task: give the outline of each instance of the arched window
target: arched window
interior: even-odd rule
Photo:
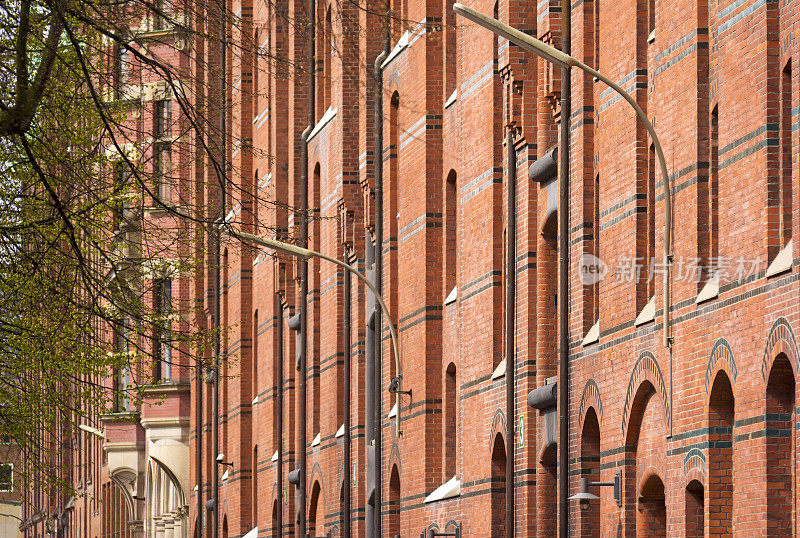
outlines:
[[[319,506],[321,495],[321,487],[319,482],[315,481],[312,489],[309,506],[308,526],[307,531],[310,536],[317,536],[317,532],[322,530],[319,526]]]
[[[580,460],[581,478],[586,478],[590,483],[600,481],[600,432],[598,418],[594,408],[589,408],[584,418],[581,436],[581,447]],[[602,503],[598,502],[587,510],[580,510],[580,536],[600,536],[601,509]],[[592,491],[591,492],[599,496],[600,492]]]
[[[636,536],[643,538],[666,538],[666,509],[664,485],[662,480],[658,475],[652,474],[642,487],[637,500],[638,504],[637,509],[639,513],[636,522]]]
[[[387,239],[394,238],[389,251],[386,255],[385,266],[388,270],[389,284],[389,306],[392,317],[397,320],[397,305],[399,301],[399,271],[397,247],[398,225],[400,172],[401,168],[400,157],[400,97],[398,92],[394,92],[390,100],[389,119],[389,149],[388,162],[389,166],[388,183],[385,187],[384,206],[388,201],[388,206],[384,211],[385,232],[383,236]],[[390,379],[397,375],[395,361],[392,354],[388,354]]]
[[[252,340],[252,376],[249,384],[251,388],[251,392],[250,396],[254,399],[259,395],[259,384],[258,380],[259,370],[259,341],[259,313],[256,309],[253,315]]]
[[[704,538],[704,486],[699,480],[692,480],[687,486],[685,492],[684,515],[686,538]]]
[[[257,445],[253,448],[252,463],[252,526],[258,526],[258,502],[259,498],[258,493],[258,447]]]
[[[444,239],[444,258],[445,264],[444,293],[446,298],[452,294],[456,286],[457,256],[458,246],[457,227],[457,176],[455,171],[451,170],[448,174],[445,184],[444,207],[444,218],[445,222]]]

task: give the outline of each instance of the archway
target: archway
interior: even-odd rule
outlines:
[[[321,487],[319,482],[315,481],[312,489],[309,506],[309,513],[307,533],[312,537],[317,536],[318,524],[318,517]]]
[[[685,524],[685,534],[687,538],[703,538],[704,534],[704,486],[697,480],[692,480],[687,486],[685,490],[684,516]]]
[[[638,513],[636,528],[636,536],[644,538],[658,538],[662,537],[666,538],[666,509],[664,485],[660,477],[655,474],[651,474],[642,487],[637,502],[637,509]]]
[[[502,436],[498,433],[494,440],[491,459],[491,536],[498,537],[505,536],[506,513],[505,496],[506,472],[506,459],[505,442]]]
[[[794,419],[795,399],[795,380],[792,367],[786,355],[781,353],[774,361],[770,370],[766,391],[766,460],[767,536],[785,536],[793,526],[795,514],[793,470],[795,466],[795,423]]]
[[[733,431],[735,402],[730,381],[725,371],[719,371],[714,380],[710,395],[708,411],[708,461],[706,515],[706,536],[733,534],[732,516],[735,496],[733,474]]]
[[[273,503],[272,512],[272,520],[271,535],[275,537],[281,536],[278,527],[278,504],[276,499]]]

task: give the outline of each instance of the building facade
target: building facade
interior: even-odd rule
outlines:
[[[198,241],[178,243],[174,255],[204,261],[171,283],[186,310],[185,327],[220,328],[220,353],[206,352],[211,369],[181,362],[139,407],[103,416],[105,440],[95,440],[93,480],[111,502],[76,509],[75,536],[327,536],[362,536],[427,536],[457,531],[469,536],[555,536],[560,524],[580,536],[795,536],[798,532],[797,433],[800,290],[793,238],[800,236],[798,6],[791,2],[728,1],[654,2],[583,0],[569,5],[571,54],[622,86],[645,111],[658,134],[668,166],[672,241],[665,246],[665,191],[653,142],[627,102],[595,78],[574,69],[567,89],[560,69],[454,14],[453,3],[406,0],[383,2],[232,1],[226,72],[225,197],[215,170],[203,156],[180,162],[185,195],[208,215],[224,214],[235,230],[295,242],[351,264],[378,283],[399,336],[400,357],[393,356],[386,317],[358,279],[347,284],[342,268],[314,257],[305,261],[223,235],[218,265],[208,227],[187,225]],[[562,2],[479,2],[468,4],[558,48],[564,45]],[[568,296],[559,290],[558,184],[559,126],[568,119]],[[221,96],[208,73],[196,67],[188,75],[195,99],[213,102]],[[220,63],[217,51],[197,37],[174,54],[205,58],[210,70]],[[538,398],[537,410],[527,405],[530,392],[554,384],[568,407]],[[192,22],[199,34],[218,31],[214,10]],[[582,477],[598,500],[558,502],[580,492]],[[559,462],[559,427],[568,429],[568,460]],[[559,336],[568,342],[566,377],[559,373]],[[506,399],[512,359],[514,376],[512,416]],[[558,486],[562,468],[568,469],[568,490]],[[565,300],[569,316],[559,324],[559,306]],[[671,315],[665,331],[664,296]]]

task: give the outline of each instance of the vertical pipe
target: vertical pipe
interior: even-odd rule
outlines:
[[[371,486],[374,475],[374,462],[370,463],[370,451],[374,450],[375,428],[375,407],[374,403],[375,387],[375,354],[376,350],[375,341],[375,300],[370,298],[367,302],[365,342],[365,435],[365,455],[367,479],[366,484]],[[366,536],[374,537],[374,498],[370,498],[369,488],[367,486],[365,504],[365,522]],[[374,253],[376,249],[373,243],[374,238],[366,237],[367,260],[365,265],[369,267],[374,278]]]
[[[215,457],[219,452],[219,422],[220,418],[219,401],[219,374],[221,359],[221,284],[220,278],[221,266],[221,227],[225,214],[225,197],[227,162],[226,146],[227,130],[226,117],[227,111],[226,100],[227,96],[226,79],[226,42],[227,38],[225,18],[226,12],[225,0],[219,0],[218,8],[220,12],[220,45],[219,49],[220,87],[220,105],[219,114],[220,146],[219,165],[217,171],[217,177],[219,184],[219,214],[218,219],[212,229],[215,262],[213,307],[214,317],[214,347],[213,387],[213,446],[212,461],[214,479],[213,486],[214,503],[212,537],[217,538],[219,530],[219,475]]]
[[[558,310],[559,332],[559,359],[558,380],[559,401],[558,405],[560,421],[558,466],[559,496],[559,538],[567,538],[569,534],[569,409],[569,371],[568,367],[569,351],[568,317],[569,313],[569,240],[568,236],[569,222],[569,163],[571,99],[571,75],[569,66],[562,67],[560,140],[558,230],[559,270]],[[562,53],[571,54],[571,3],[562,0]]]
[[[299,402],[300,411],[298,509],[299,513],[298,524],[298,535],[304,538],[306,534],[306,488],[307,466],[307,359],[308,276],[308,261],[303,257],[300,261],[300,293],[299,302],[300,326],[298,347],[300,387]],[[308,135],[313,128],[315,113],[315,18],[315,0],[308,0],[309,31],[308,84],[308,125],[301,135],[301,144],[300,213],[301,217],[300,230],[302,247],[308,247],[308,221],[309,217],[308,200]]]
[[[196,388],[195,395],[197,403],[196,418],[195,443],[195,455],[196,477],[197,488],[196,509],[197,516],[195,528],[197,536],[204,536],[204,525],[205,515],[203,501],[204,484],[203,479],[203,461],[202,457],[203,451],[203,398],[204,368],[199,368],[195,370],[196,372]],[[138,519],[139,510],[138,508],[139,502],[135,501],[133,516]]]
[[[375,59],[375,161],[376,165],[375,174],[375,288],[382,294],[383,214],[383,199],[382,195],[383,181],[383,75],[382,63],[388,54],[389,42],[387,33],[384,38],[384,51]],[[373,536],[381,536],[382,458],[382,429],[381,425],[382,411],[381,385],[382,375],[382,353],[381,310],[376,308],[374,322],[374,343],[375,347],[374,362],[373,396],[374,400],[374,486],[375,484],[373,523]]]
[[[283,351],[284,347],[283,340],[284,329],[283,320],[283,305],[279,294],[275,293],[276,330],[276,360],[277,364],[276,381],[277,387],[275,411],[277,414],[276,435],[278,444],[277,449],[278,453],[277,470],[277,518],[276,523],[278,536],[282,536],[283,532],[283,490],[284,486],[283,481],[283,420],[284,406],[283,408],[284,376],[283,372],[284,364],[284,360]]]
[[[515,260],[516,230],[516,196],[517,160],[514,144],[513,127],[509,127],[507,137],[508,164],[507,169],[507,198],[508,206],[506,278],[506,368],[506,420],[507,424],[506,441],[506,534],[507,538],[514,538],[515,532],[515,497],[514,493],[515,449],[514,435],[515,429],[515,296],[516,266]]]
[[[344,313],[343,328],[344,366],[343,403],[344,407],[343,474],[344,485],[343,490],[343,507],[342,538],[349,538],[351,527],[351,482],[350,459],[351,450],[350,423],[351,391],[351,275],[350,271],[344,271]]]

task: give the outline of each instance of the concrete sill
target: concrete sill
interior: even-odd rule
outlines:
[[[453,92],[444,104],[444,109],[448,108],[456,102],[457,98],[457,90],[454,90]]]
[[[190,383],[165,382],[160,384],[150,386],[143,388],[143,394],[148,395],[154,394],[175,393],[188,393],[190,390]]]
[[[271,458],[271,462],[275,462],[279,460],[278,459],[279,452],[276,450]]]
[[[391,409],[387,417],[388,418],[393,418],[397,416],[397,403],[395,403],[395,404]]]
[[[695,301],[695,304],[700,304],[704,302],[718,297],[719,293],[719,277],[716,272],[708,281],[698,295]]]
[[[229,472],[227,469],[222,476],[221,479],[221,481],[226,481],[229,476]]]
[[[507,368],[507,363],[505,357],[496,367],[492,374],[491,379],[493,381],[500,378],[505,376]]]
[[[342,424],[335,434],[335,438],[340,438],[344,436],[345,432],[345,426],[346,425]]]
[[[793,240],[790,240],[787,244],[777,255],[767,270],[766,275],[767,278],[783,273],[787,271],[791,270],[793,258]]]
[[[586,346],[595,343],[599,341],[600,331],[600,321],[598,320],[589,330],[585,336],[582,342],[581,346]]]
[[[318,446],[321,442],[321,433],[318,433],[313,440],[311,444],[312,447]]]
[[[655,296],[653,296],[642,309],[637,317],[634,322],[635,327],[654,320],[656,311],[655,304]]]
[[[461,490],[461,483],[455,475],[453,478],[439,487],[425,498],[424,503],[429,503],[443,500],[460,496]]]
[[[317,124],[309,134],[306,140],[308,142],[312,139],[329,123],[336,117],[338,109],[334,108],[331,105],[327,110],[323,116]]]
[[[410,35],[407,30],[401,37],[398,42],[394,48],[383,62],[380,67],[383,70],[406,48],[408,47],[410,40]]]
[[[258,534],[258,527],[256,526],[245,534],[242,538],[257,538]]]
[[[458,295],[457,291],[457,287],[458,286],[454,287],[445,300],[444,303],[445,306],[450,304],[456,302]]]
[[[256,405],[258,402],[260,397],[256,396],[255,397],[252,401],[251,405]]]

